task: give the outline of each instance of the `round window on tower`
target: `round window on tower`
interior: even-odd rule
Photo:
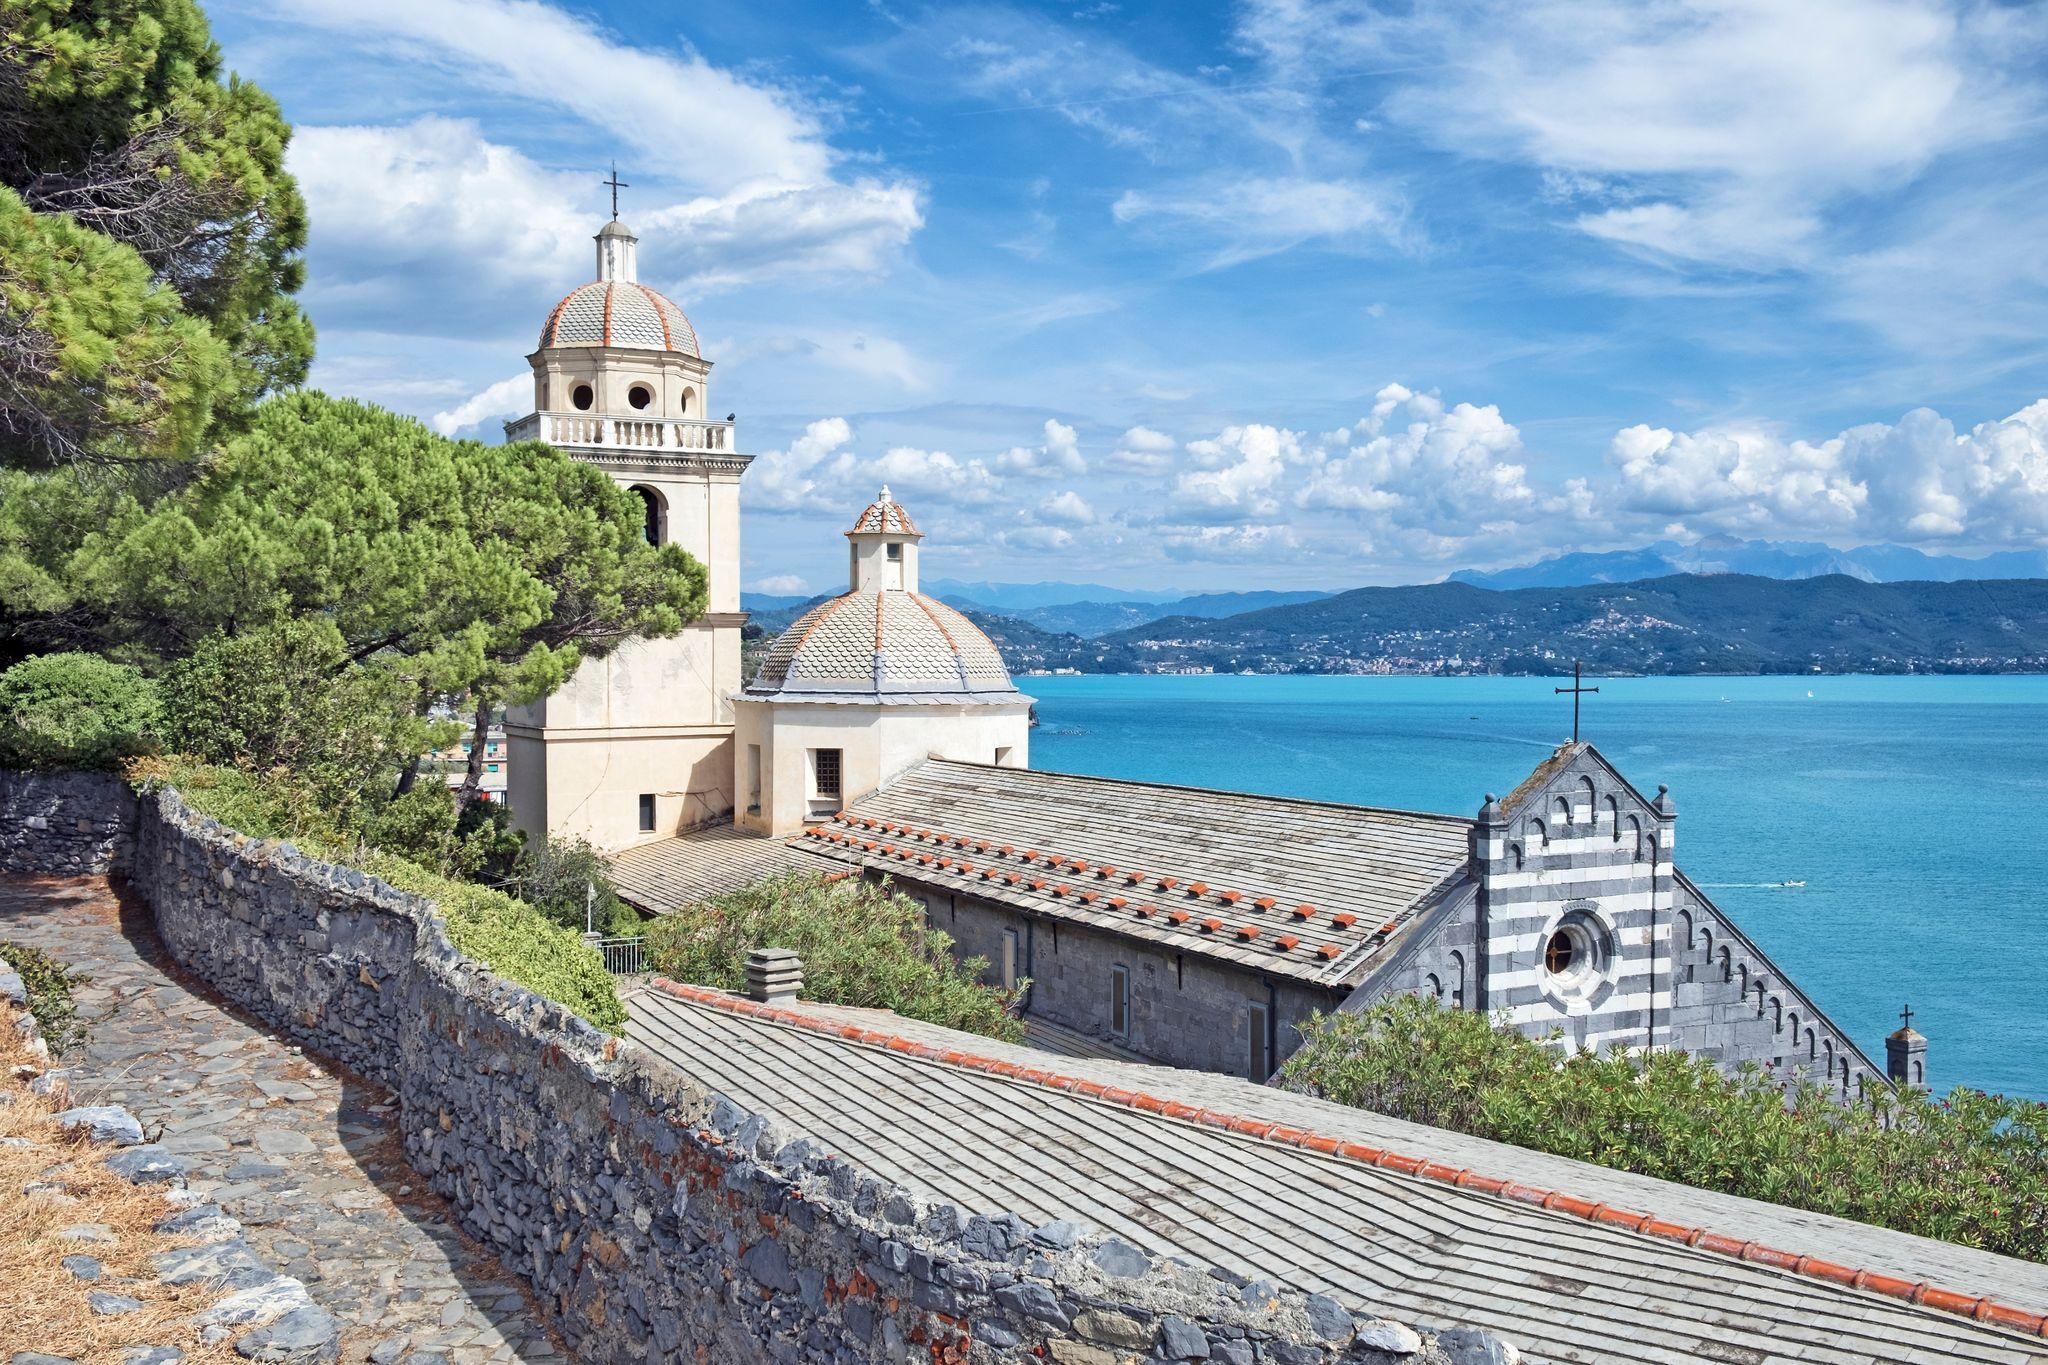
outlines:
[[[641,384],[635,384],[629,389],[628,398],[629,403],[635,410],[644,410],[653,402],[653,392],[648,386]]]
[[[591,409],[594,403],[594,389],[588,384],[577,384],[572,391],[572,402],[576,409],[583,411],[587,411]]]

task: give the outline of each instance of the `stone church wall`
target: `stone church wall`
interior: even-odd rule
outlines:
[[[126,869],[132,845],[136,797],[119,774],[91,772],[39,773],[0,771],[0,871],[52,875],[106,874]]]
[[[1188,1359],[1304,1365],[1393,1360],[1459,1365],[1516,1358],[1489,1333],[1448,1327],[1424,1334],[1389,1320],[1356,1318],[1325,1296],[1241,1294],[1221,1271],[1151,1260],[1136,1248],[1065,1223],[1033,1227],[1011,1214],[972,1214],[879,1182],[806,1140],[641,1060],[637,1051],[457,954],[432,906],[352,870],[319,863],[280,843],[253,842],[191,812],[168,790],[146,799],[132,873],[167,947],[184,965],[270,1025],[396,1090],[406,1159],[456,1208],[463,1225],[529,1281],[584,1362],[804,1362]]]
[[[1498,818],[1478,829],[1479,939],[1485,946],[1477,961],[1472,1005],[1536,1035],[1560,1029],[1575,1046],[1605,1049],[1671,1041],[1651,1036],[1651,1012],[1666,1018],[1670,1005],[1670,976],[1655,965],[1667,952],[1674,881],[1671,861],[1674,820],[1644,799],[1590,748],[1582,745],[1563,749],[1503,804]],[[1552,971],[1546,961],[1546,948],[1562,930],[1576,952],[1569,971]]]
[[[1753,944],[1681,873],[1678,880],[1669,969],[1674,980],[1668,1032],[1671,1045],[1725,1064],[1757,1063],[1789,1079],[1804,1076],[1846,1098],[1884,1080],[1884,1073]]]
[[[954,937],[958,954],[989,959],[988,982],[1000,982],[1005,929],[1017,933],[1019,977],[1030,977],[1029,1014],[1162,1063],[1255,1078],[1251,1064],[1251,1008],[1265,1009],[1271,1032],[1270,1057],[1273,1070],[1299,1046],[1299,1030],[1317,1010],[1334,1010],[1342,996],[1336,992],[1270,981],[1257,973],[1234,970],[1194,954],[1151,948],[1140,942],[1030,916],[1007,906],[898,879],[904,890],[926,904],[929,923]],[[1112,973],[1117,965],[1129,969],[1129,1019],[1124,1035],[1112,1033]]]

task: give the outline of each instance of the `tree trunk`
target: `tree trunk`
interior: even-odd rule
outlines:
[[[468,755],[465,776],[457,792],[458,808],[465,808],[479,796],[484,769],[487,740],[493,708],[490,698],[478,697],[474,716],[471,747]]]
[[[416,783],[421,763],[421,755],[415,754],[409,756],[400,773],[393,795],[394,799],[408,794]],[[422,681],[416,714],[427,717],[430,713],[434,695],[432,689]]]

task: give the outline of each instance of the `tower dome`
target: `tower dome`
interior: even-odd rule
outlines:
[[[614,218],[596,236],[599,279],[575,288],[553,308],[541,330],[539,348],[600,346],[676,352],[701,359],[695,331],[681,308],[663,295],[637,281],[637,237]]]

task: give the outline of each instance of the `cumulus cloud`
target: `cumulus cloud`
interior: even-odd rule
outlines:
[[[433,415],[429,424],[443,436],[457,436],[494,418],[520,417],[533,410],[534,380],[531,373],[522,373],[493,384],[450,409]]]
[[[752,590],[766,594],[780,596],[794,596],[807,594],[809,590],[807,579],[794,573],[772,575],[756,580],[752,585]]]
[[[1906,413],[1896,424],[1866,423],[1819,443],[1787,438],[1757,427],[1712,429],[1689,433],[1638,425],[1617,433],[1609,453],[1628,509],[1702,530],[1778,534],[1801,533],[1857,540],[1886,539],[1925,544],[1988,546],[2048,541],[2048,398],[1962,433],[1938,413],[1925,408]]]
[[[996,457],[996,468],[1007,474],[1083,474],[1087,467],[1079,451],[1077,431],[1073,428],[1054,419],[1047,419],[1044,424],[1044,443],[1036,447],[1013,447]]]
[[[1303,454],[1298,433],[1262,424],[1228,427],[1216,437],[1188,442],[1187,450],[1203,467],[1183,472],[1175,482],[1176,499],[1183,507],[1269,515],[1277,509],[1279,485],[1288,465],[1302,463]]]
[[[576,207],[588,197],[588,178],[545,171],[519,150],[490,142],[472,120],[429,117],[390,127],[301,127],[290,146],[290,162],[310,206],[320,313],[416,328],[476,329],[480,314],[514,308],[531,315],[571,286],[595,275],[592,218]],[[671,284],[686,298],[714,288],[801,275],[844,276],[880,273],[923,223],[920,191],[909,183],[866,179],[796,186],[754,183],[638,215],[646,275]]]
[[[1074,491],[1065,490],[1048,500],[1042,505],[1041,512],[1046,520],[1072,525],[1087,525],[1097,521],[1097,513],[1091,504]]]
[[[844,491],[836,486],[829,487],[823,466],[853,440],[851,426],[843,417],[831,417],[810,422],[803,433],[784,450],[771,450],[756,456],[745,476],[743,495],[747,507],[774,511],[830,511],[845,502]]]

